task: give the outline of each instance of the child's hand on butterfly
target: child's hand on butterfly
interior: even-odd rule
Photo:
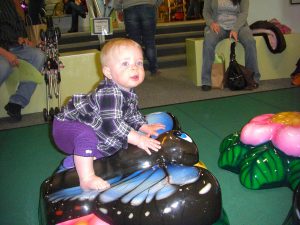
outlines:
[[[147,152],[147,154],[151,155],[151,151],[150,150],[156,151],[157,152],[161,147],[161,143],[159,141],[149,137],[145,135],[140,135],[137,146]]]
[[[156,132],[159,130],[163,130],[165,129],[165,125],[160,123],[155,123],[151,124],[144,124],[140,129],[140,131],[144,132],[146,135],[147,136],[149,137],[153,135],[153,136],[157,136],[160,135]]]
[[[156,151],[157,152],[161,147],[161,146],[160,142],[150,137],[151,135],[158,136],[157,130],[165,129],[165,125],[159,123],[155,123],[153,124],[145,124],[139,129],[146,134],[144,135],[140,135],[139,141],[137,146],[145,151],[150,155],[151,155],[151,151],[150,150]]]

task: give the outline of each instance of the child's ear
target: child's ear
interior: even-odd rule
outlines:
[[[103,75],[104,74],[108,79],[112,79],[111,75],[111,71],[109,67],[105,66],[102,68]]]

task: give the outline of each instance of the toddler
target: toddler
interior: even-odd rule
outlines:
[[[110,156],[122,149],[126,149],[129,143],[137,146],[146,152],[150,155],[152,150],[157,151],[161,148],[160,142],[149,137],[152,135],[158,135],[157,131],[161,129],[166,129],[164,125],[159,123],[153,124],[147,124],[146,120],[138,109],[138,99],[133,89],[143,82],[145,75],[143,64],[143,54],[141,46],[137,43],[129,39],[123,38],[117,38],[111,40],[104,45],[101,51],[101,64],[103,73],[105,78],[93,92],[85,95],[74,95],[60,113],[55,116],[53,123],[53,137],[56,144],[59,148],[69,155],[64,160],[62,165],[66,168],[71,168],[75,166],[78,174],[81,188],[85,190],[104,190],[110,187],[110,184],[96,175],[93,166],[93,160],[98,158]]]

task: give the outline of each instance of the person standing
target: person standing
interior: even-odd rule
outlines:
[[[254,72],[254,79],[256,83],[256,89],[260,79],[260,75],[258,67],[257,58],[256,42],[248,25],[247,21],[249,6],[249,0],[205,0],[204,3],[203,14],[206,24],[204,35],[203,50],[202,81],[202,90],[207,91],[211,90],[211,70],[215,55],[215,49],[217,44],[222,40],[226,38],[232,38],[236,42],[240,42],[243,46],[245,50],[245,66]]]
[[[86,18],[87,8],[86,1],[84,0],[64,0],[64,9],[67,14],[71,14],[72,15],[71,26],[70,30],[67,32],[78,32],[78,28],[79,16],[83,17],[81,18]]]
[[[0,87],[9,76],[13,72],[13,68],[19,66],[19,59],[24,60],[33,65],[37,70],[42,71],[46,56],[40,49],[33,47],[33,43],[28,40],[24,22],[24,15],[19,15],[23,12],[20,9],[20,2],[17,0],[1,0],[0,3]],[[4,107],[8,115],[15,121],[20,121],[22,118],[21,113],[21,109],[28,105],[36,87],[36,83],[29,81],[20,81],[16,91],[10,98],[8,104]]]
[[[150,0],[125,0],[127,1],[120,0],[116,0],[113,7],[117,10],[123,10],[123,15],[126,33],[127,37],[135,41],[141,45],[144,49],[144,53],[149,63],[149,70],[152,76],[159,74],[158,68],[157,57],[157,50],[155,41],[156,27],[156,22],[157,18],[156,14],[158,5],[156,5],[156,1]]]

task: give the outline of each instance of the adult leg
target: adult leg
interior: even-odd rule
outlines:
[[[204,4],[204,0],[200,0],[200,10],[199,8],[200,13],[200,17],[203,18],[203,10]]]
[[[2,56],[0,56],[0,87],[3,83],[9,76],[12,72],[13,68],[7,60]],[[4,107],[7,112],[7,113],[12,119],[16,121],[20,121],[22,117],[21,116],[21,105],[10,102]]]
[[[127,37],[133,40],[138,43],[142,46],[142,39],[141,41],[142,33],[142,29],[140,19],[138,13],[137,13],[139,9],[137,6],[133,6],[129,8],[128,8],[123,11],[124,13],[124,19],[125,29]]]
[[[32,23],[33,25],[42,23],[42,21],[40,21],[40,16],[44,16],[42,10],[42,9],[44,6],[44,0],[35,0],[33,1],[29,1],[29,16],[31,17]]]
[[[188,19],[188,20],[193,18],[194,15],[195,17],[195,0],[190,0],[188,9],[186,18]]]
[[[0,55],[0,87],[3,83],[8,77],[11,73],[12,71],[12,67],[6,59],[6,58]]]
[[[149,69],[151,74],[153,75],[158,72],[157,71],[158,67],[157,62],[157,51],[155,42],[156,24],[156,8],[155,6],[147,5],[143,5],[141,10],[139,11],[141,19],[142,19],[142,38],[143,44],[145,48],[145,54],[147,59],[149,63]]]
[[[22,118],[21,113],[21,109],[27,106],[34,91],[36,87],[36,83],[28,81],[21,81],[18,86],[16,92],[10,97],[9,102],[5,107],[5,109],[10,117],[16,121],[20,121]],[[26,46],[20,46],[15,48],[11,48],[10,51],[17,56],[17,57],[26,61],[33,65],[35,68],[41,71],[45,60],[45,56],[43,52],[39,49]],[[12,72],[12,68],[7,61],[8,60],[1,58],[0,77],[0,84],[2,84]]]
[[[202,79],[202,86],[207,86],[211,87],[211,71],[212,65],[214,61],[215,55],[215,49],[217,44],[223,39],[227,37],[228,37],[228,31],[226,31],[222,29],[221,30],[218,34],[212,31],[211,31],[209,27],[206,27],[205,29],[203,45],[203,50],[202,55],[203,57],[201,81]],[[208,90],[210,89],[209,87]]]
[[[145,47],[145,54],[147,59],[149,63],[149,69],[152,75],[157,72],[157,52],[155,43],[156,23],[156,14],[155,7],[150,5],[139,5],[137,6],[133,6],[124,10],[124,21],[126,33],[129,38],[139,43],[140,45]]]
[[[200,19],[201,15],[200,10],[200,0],[195,0],[194,13],[195,19]]]
[[[260,76],[257,59],[257,57],[256,42],[249,27],[247,26],[245,26],[241,28],[239,32],[238,37],[239,40],[243,46],[245,50],[245,66],[254,72],[254,80],[259,84]]]
[[[79,22],[78,13],[74,10],[72,10],[71,25],[71,30],[70,28],[69,32],[78,32],[78,20]]]
[[[24,60],[31,64],[39,71],[41,71],[43,67],[45,60],[45,55],[40,49],[27,46],[22,46],[24,47],[12,48],[9,50],[19,58]],[[34,92],[36,87],[36,83],[29,81],[21,81],[17,89],[16,93],[11,96],[9,101],[10,103],[14,103],[19,105],[23,108],[29,104],[30,100],[31,97]]]

